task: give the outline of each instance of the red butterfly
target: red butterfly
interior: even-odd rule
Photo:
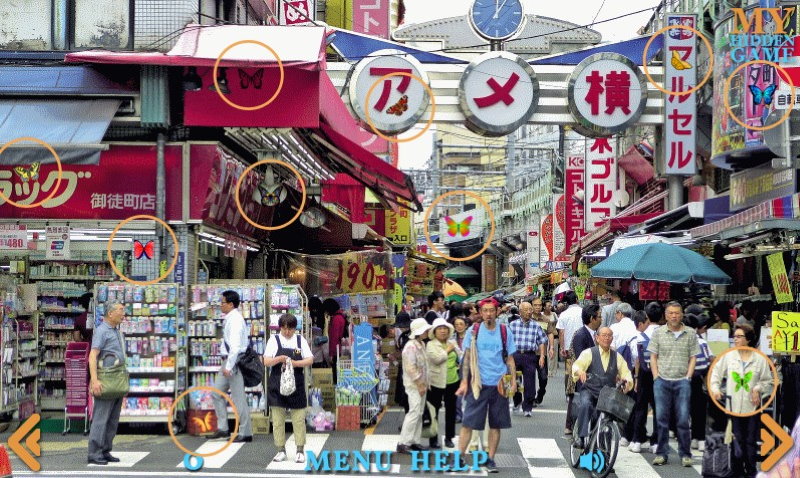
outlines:
[[[141,259],[143,255],[148,259],[152,259],[154,256],[154,242],[152,239],[143,245],[139,240],[134,240],[134,255],[135,259]]]

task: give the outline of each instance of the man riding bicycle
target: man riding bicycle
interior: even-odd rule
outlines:
[[[577,384],[576,388],[578,413],[577,418],[579,426],[578,438],[575,445],[579,448],[585,448],[585,441],[589,431],[590,420],[594,414],[599,395],[604,386],[614,387],[617,383],[625,382],[624,393],[630,391],[633,386],[633,379],[625,361],[621,355],[611,348],[613,333],[609,327],[601,327],[596,334],[597,346],[584,350],[573,365],[572,372]]]

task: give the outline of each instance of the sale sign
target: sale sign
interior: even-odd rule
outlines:
[[[800,334],[800,313],[781,311],[772,311],[772,335],[771,339],[772,351],[775,353],[794,353],[796,354],[800,352],[799,344]]]
[[[683,95],[669,95],[665,107],[666,123],[666,173],[676,175],[694,175],[696,171],[695,148],[697,124],[696,97],[694,93]],[[687,91],[696,85],[696,46],[697,38],[693,31],[686,29],[673,28],[665,32],[665,51],[669,58],[664,64],[666,83],[666,89],[675,92]],[[667,25],[684,25],[695,28],[696,19],[695,15],[668,15]]]
[[[0,249],[7,250],[26,250],[28,246],[27,237],[27,225],[9,224],[0,224]]]
[[[793,295],[786,271],[782,253],[778,252],[767,256],[767,261],[776,300],[778,304],[793,302]]]

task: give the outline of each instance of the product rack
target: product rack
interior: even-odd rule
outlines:
[[[37,406],[38,354],[37,347],[38,335],[38,312],[21,310],[23,302],[20,298],[20,288],[17,284],[17,278],[5,275],[0,283],[0,322],[2,326],[0,336],[0,355],[2,359],[2,368],[0,380],[0,412],[11,414],[17,413],[19,420],[23,421],[36,412]]]

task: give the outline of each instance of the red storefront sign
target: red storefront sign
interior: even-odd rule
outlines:
[[[565,183],[566,211],[565,226],[566,246],[565,253],[568,255],[572,253],[573,249],[577,247],[584,232],[584,202],[580,196],[583,193],[585,185],[585,161],[583,157],[579,156],[569,156],[567,160],[565,171]]]

